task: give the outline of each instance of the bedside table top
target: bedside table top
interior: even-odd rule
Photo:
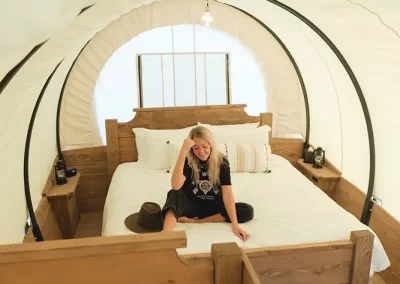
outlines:
[[[300,166],[307,171],[313,174],[315,177],[323,179],[329,178],[334,179],[340,179],[341,175],[336,173],[332,170],[325,166],[322,168],[314,168],[313,169],[312,164],[306,163],[304,163],[303,159],[299,159],[297,162],[299,166]]]
[[[47,195],[48,199],[54,199],[67,198],[72,195],[75,191],[79,183],[80,177],[80,173],[77,173],[75,176],[68,178],[68,183],[61,185],[54,184]]]

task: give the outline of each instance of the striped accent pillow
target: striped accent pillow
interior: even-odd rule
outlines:
[[[247,172],[252,173],[269,172],[269,155],[271,152],[269,144],[218,144],[217,149],[227,156],[230,166],[231,172]]]
[[[217,144],[216,146],[217,150],[224,154],[228,159],[230,167],[231,172],[248,172],[253,173],[268,172],[269,168],[268,160],[271,153],[271,149],[269,144]],[[168,145],[170,149],[171,161],[170,172],[172,172],[174,168],[181,148],[183,143],[182,141],[168,141]]]

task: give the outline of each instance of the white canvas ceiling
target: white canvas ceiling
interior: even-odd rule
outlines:
[[[38,3],[0,1],[0,80],[36,45],[49,39],[20,70],[0,95],[0,206],[0,243],[21,242],[26,217],[23,176],[23,160],[27,130],[32,111],[43,84],[59,62],[64,59],[49,85],[39,109],[34,128],[30,151],[30,185],[33,202],[36,207],[56,153],[55,120],[58,97],[68,71],[75,58],[86,43],[111,23],[115,28],[121,15],[135,14],[140,25],[135,31],[124,29],[118,37],[127,39],[136,35],[144,29],[170,24],[172,20],[164,18],[165,22],[155,17],[157,7],[152,10],[143,5],[153,3],[168,6],[168,2],[177,9],[181,6],[186,8],[179,14],[190,15],[176,20],[182,23],[191,23],[202,15],[201,6],[206,2],[201,0],[125,1],[98,0],[96,5],[78,17],[79,10],[97,1],[46,1]],[[297,10],[311,20],[333,41],[349,63],[362,88],[371,117],[374,134],[376,159],[375,195],[383,201],[383,207],[400,220],[399,192],[396,187],[396,162],[400,157],[394,145],[398,138],[400,119],[397,109],[400,105],[400,2],[395,0],[375,1],[325,0],[319,1],[286,0],[281,1]],[[324,147],[330,160],[343,172],[343,176],[366,192],[369,178],[369,147],[366,124],[360,102],[348,76],[337,58],[321,39],[303,23],[287,12],[264,0],[222,1],[237,7],[253,15],[269,26],[283,41],[295,59],[303,76],[308,93],[310,108],[310,143]],[[267,46],[257,46],[246,33],[246,25],[255,25],[239,12],[210,1],[217,27],[228,30],[235,24],[238,38],[248,38],[247,44],[258,56],[260,65],[275,74],[266,77],[267,83],[279,85],[279,74],[289,77],[288,88],[294,91],[281,94],[279,89],[272,90],[274,101],[272,111],[279,115],[278,106],[285,114],[300,107],[289,103],[291,98],[298,98],[300,86],[293,76],[294,70],[280,48],[273,49],[286,66],[279,70],[268,58],[268,51],[277,44],[270,40]],[[62,131],[73,131],[73,126],[80,130],[80,123],[86,123],[88,135],[79,141],[87,142],[97,135],[94,127],[87,123],[92,118],[91,99],[97,72],[107,60],[105,56],[93,61],[94,65],[80,70],[81,82],[75,81],[75,85],[86,91],[74,101],[73,94],[65,93],[64,112],[72,98],[76,118],[63,116],[66,127]],[[115,35],[105,38],[104,52],[109,55],[117,47],[109,44]],[[269,34],[258,27],[254,38],[272,38]],[[88,58],[92,56],[88,47],[82,54]],[[237,16],[234,21],[229,21],[226,15]],[[64,142],[71,138],[69,134],[62,137]],[[304,134],[304,123],[298,130]],[[74,71],[78,72],[81,64],[77,64]],[[289,98],[281,103],[280,98]],[[145,13],[136,14],[140,9]]]

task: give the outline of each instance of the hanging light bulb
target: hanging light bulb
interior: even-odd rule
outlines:
[[[213,21],[213,18],[211,14],[209,5],[208,0],[207,1],[207,3],[204,14],[203,15],[201,20],[201,24],[205,26],[206,27],[210,27]]]

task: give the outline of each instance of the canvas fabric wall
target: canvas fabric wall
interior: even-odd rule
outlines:
[[[142,32],[163,26],[198,23],[204,10],[204,0],[183,1],[179,0],[168,0],[142,6],[138,9],[133,10],[114,21],[91,40],[78,59],[67,82],[62,112],[62,135],[64,147],[89,144],[97,146],[102,144],[100,134],[96,122],[96,116],[93,97],[97,79],[102,69],[113,53],[130,40]],[[268,110],[276,114],[274,129],[275,134],[285,134],[289,131],[305,135],[305,110],[304,101],[299,82],[295,70],[288,57],[277,41],[259,24],[239,11],[221,4],[213,3],[212,12],[216,20],[214,27],[236,37],[253,51],[266,83],[265,95],[268,93]],[[253,32],[245,32],[249,30]]]
[[[107,40],[126,39],[142,32],[138,27],[115,30],[121,16],[125,25],[139,23],[141,28],[149,29],[162,24],[192,23],[201,16],[205,0],[184,0],[182,15],[174,22],[164,18],[158,21],[157,10],[148,8],[156,4],[165,5],[167,1],[178,10],[181,6],[174,0],[152,1],[105,1],[100,2],[80,16],[76,16],[80,9],[95,2],[46,1],[46,5],[34,7],[27,5],[21,8],[7,2],[7,9],[2,9],[2,26],[11,27],[6,31],[2,30],[2,44],[0,48],[0,79],[36,45],[44,40],[50,38],[20,70],[0,96],[0,195],[0,225],[2,229],[0,243],[15,243],[23,240],[26,215],[23,179],[23,159],[27,130],[34,105],[47,78],[60,61],[65,59],[50,83],[38,112],[34,128],[30,151],[30,178],[32,198],[36,209],[45,182],[56,154],[55,139],[55,116],[59,94],[69,68],[79,52],[88,41],[101,43],[102,51],[86,49],[82,55],[88,62],[79,61],[73,71],[78,79],[69,81],[71,91],[64,94],[62,137],[65,146],[75,134],[79,139],[78,143],[97,144],[99,138],[93,125],[92,95],[97,73],[118,45],[110,44]],[[399,2],[387,0],[376,3],[372,0],[338,0],[310,1],[287,0],[282,1],[305,15],[325,32],[342,52],[358,79],[364,94],[371,116],[376,148],[376,166],[375,195],[383,200],[383,207],[399,220],[400,215],[396,165],[400,155],[395,146],[398,138],[400,95],[400,33]],[[345,71],[335,56],[314,32],[290,14],[263,0],[229,1],[223,2],[239,7],[260,19],[279,35],[292,53],[304,77],[309,97],[311,121],[310,143],[324,147],[330,160],[342,171],[345,177],[365,191],[368,185],[369,163],[368,141],[365,121],[359,100]],[[214,18],[223,20],[218,27],[229,32],[230,27],[228,23],[237,25],[233,32],[251,48],[258,57],[271,95],[268,104],[286,128],[293,120],[292,113],[303,107],[296,104],[301,94],[300,87],[292,66],[283,52],[267,33],[236,11],[226,12],[228,8],[212,2]],[[301,123],[298,129],[304,134],[304,113],[299,113]],[[253,25],[256,41],[247,31],[246,24]],[[103,38],[94,36],[103,30],[114,33]],[[264,54],[274,54],[275,61],[270,58],[263,59]],[[236,20],[230,22],[230,15]]]

